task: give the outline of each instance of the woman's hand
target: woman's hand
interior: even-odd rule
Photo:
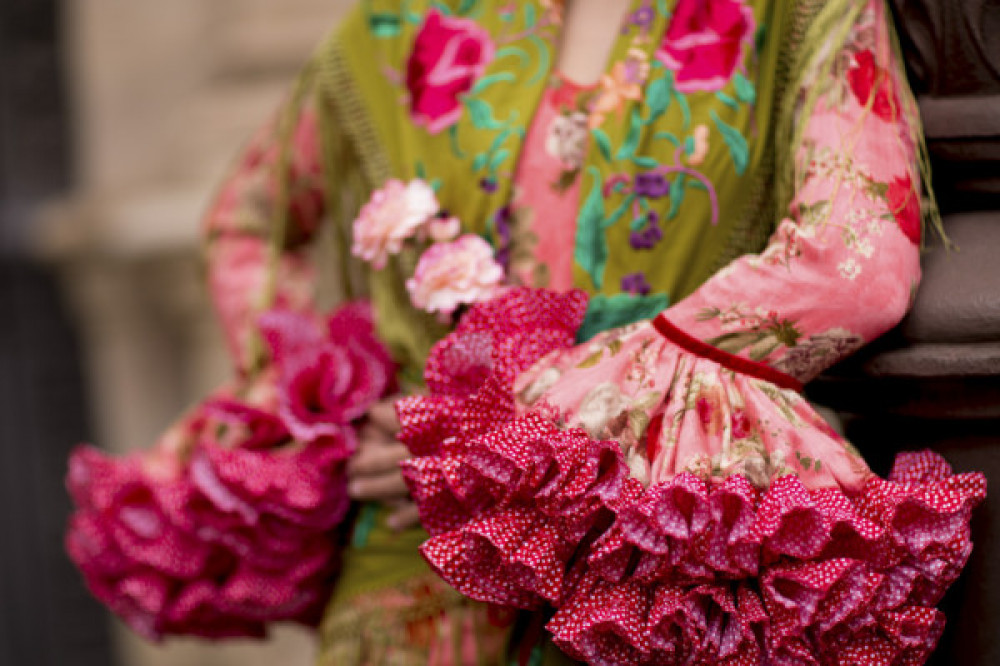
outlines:
[[[350,478],[348,492],[353,499],[360,501],[379,501],[387,504],[394,509],[387,519],[387,524],[391,529],[400,530],[419,524],[419,514],[416,506],[411,500],[398,463],[410,456],[408,449],[395,438],[400,428],[394,407],[395,399],[390,398],[378,402],[369,410],[367,423],[360,429],[359,448],[348,464],[347,471]]]

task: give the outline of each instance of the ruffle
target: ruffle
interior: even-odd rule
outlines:
[[[982,474],[953,474],[945,461],[931,451],[900,455],[889,479],[876,478],[800,396],[689,353],[654,333],[640,343],[651,370],[643,386],[654,392],[663,384],[662,403],[644,405],[645,418],[622,412],[645,427],[645,442],[627,441],[628,430],[575,428],[565,395],[582,395],[607,372],[621,378],[619,353],[637,327],[625,333],[572,349],[556,346],[535,358],[518,357],[518,391],[556,367],[559,374],[525,412],[498,354],[472,374],[458,362],[429,364],[431,396],[410,398],[399,413],[417,458],[405,464],[404,472],[431,536],[421,552],[439,574],[462,593],[483,601],[523,608],[553,607],[557,611],[548,626],[559,646],[571,656],[595,664],[875,664],[922,663],[939,638],[944,618],[932,607],[959,574],[972,548],[968,525],[972,509],[986,497]],[[666,447],[678,462],[677,442],[710,435],[720,450],[743,438],[757,445],[763,468],[734,465],[720,473],[718,462],[697,469],[653,463],[652,481],[638,472],[627,450],[655,457]],[[468,330],[483,340],[489,330],[462,326],[441,344],[445,350],[464,349]],[[789,464],[776,464],[771,448],[777,440],[787,441],[798,457]],[[705,385],[716,391],[717,410],[706,415],[697,399]],[[469,419],[470,403],[491,408],[490,419]],[[520,303],[530,302],[537,292],[519,292]],[[518,339],[508,325],[499,340]],[[474,306],[468,316],[485,322]],[[546,307],[562,306],[547,296]],[[558,320],[543,307],[546,321]],[[532,330],[530,319],[517,324]]]
[[[351,303],[325,318],[279,310],[264,314],[261,326],[274,363],[245,385],[221,390],[173,426],[152,449],[113,460],[92,447],[81,447],[72,454],[67,484],[77,506],[66,536],[67,549],[93,593],[136,631],[153,640],[178,633],[213,638],[265,635],[267,622],[288,621],[317,625],[339,568],[340,526],[348,511],[346,460],[357,446],[353,421],[392,387],[392,361],[375,337],[368,305]]]

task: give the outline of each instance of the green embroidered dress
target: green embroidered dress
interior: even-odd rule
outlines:
[[[733,259],[764,249],[805,178],[803,164],[816,162],[818,153],[803,157],[805,113],[819,103],[832,105],[846,94],[845,76],[861,67],[863,50],[877,55],[862,106],[879,113],[878,77],[895,80],[896,124],[910,140],[909,165],[915,164],[913,107],[894,67],[882,3],[863,0],[634,0],[599,84],[559,98],[560,79],[552,67],[564,10],[556,0],[505,2],[489,0],[365,0],[309,62],[283,114],[262,132],[224,186],[207,220],[209,279],[233,354],[244,373],[254,372],[261,360],[251,324],[255,311],[275,301],[296,309],[313,306],[318,278],[311,247],[325,234],[330,241],[340,297],[371,296],[381,336],[399,361],[404,385],[416,386],[429,348],[447,329],[435,318],[412,307],[404,285],[417,259],[405,250],[376,272],[350,259],[350,222],[369,195],[391,178],[426,180],[434,186],[443,208],[492,244],[513,278],[543,286],[555,276],[547,275],[517,193],[520,161],[541,101],[555,97],[561,131],[546,148],[561,162],[550,188],[564,204],[553,224],[570,224],[572,260],[564,279],[593,295],[581,336],[651,317],[688,297]],[[345,555],[342,577],[322,627],[321,664],[499,663],[512,630],[530,650],[510,657],[531,660],[532,625],[461,598],[431,574],[416,550],[426,536],[420,529],[394,533],[384,525],[385,507],[364,507]],[[798,338],[762,318],[731,352],[781,354],[795,347]],[[920,176],[913,169],[906,196],[919,190]],[[821,358],[826,366],[847,350],[842,348]],[[555,213],[535,207],[536,219]],[[868,184],[887,198],[886,186]],[[717,338],[707,327],[697,337]]]

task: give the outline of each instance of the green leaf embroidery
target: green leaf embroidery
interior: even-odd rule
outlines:
[[[532,85],[538,81],[549,72],[551,56],[549,43],[536,34],[532,34],[527,38],[539,49],[538,67],[534,75],[527,81],[527,85]]]
[[[637,108],[633,108],[630,118],[630,126],[624,142],[616,155],[616,159],[626,159],[634,155],[640,139],[642,123],[641,117]]]
[[[602,225],[602,229],[606,229],[616,224],[624,214],[630,208],[636,197],[636,194],[628,194],[621,203],[608,218],[603,221]]]
[[[659,162],[655,158],[647,156],[633,156],[631,161],[641,168],[646,169],[652,169],[659,166]]]
[[[601,176],[599,170],[591,165],[586,172],[594,178],[591,189],[578,214],[574,248],[574,260],[590,277],[595,290],[603,287],[604,272],[609,252],[603,226],[605,212]]]
[[[584,321],[577,333],[577,342],[583,342],[603,331],[654,317],[669,305],[669,297],[663,293],[643,296],[626,293],[619,293],[611,296],[600,294],[591,297]]]
[[[604,159],[609,162],[612,161],[611,148],[610,140],[607,134],[600,128],[593,128],[591,133]]]
[[[445,2],[436,1],[431,3],[431,7],[437,9],[442,15],[447,16],[451,16],[452,12],[450,8]]]
[[[636,440],[640,440],[649,426],[651,420],[648,414],[644,411],[640,409],[635,409],[628,412],[628,421],[631,432]]]
[[[537,17],[534,4],[530,3],[525,3],[524,9],[525,23],[525,28],[529,30],[534,27],[537,21]]]
[[[511,72],[500,72],[485,76],[478,80],[471,90],[470,94],[475,95],[481,93],[482,91],[499,82],[512,82],[516,80],[516,76]]]
[[[450,145],[454,155],[460,159],[465,159],[465,154],[460,148],[458,136],[458,124],[454,124],[448,130]]]
[[[488,153],[480,153],[476,155],[473,161],[472,168],[474,172],[480,171],[486,164],[488,157]]]
[[[716,93],[716,97],[722,102],[729,107],[735,110],[738,110],[739,106],[738,102],[732,97],[720,91]]]
[[[517,57],[519,61],[519,68],[525,68],[530,61],[530,56],[524,49],[514,46],[506,46],[496,51],[494,58],[495,61],[511,56]]]
[[[490,129],[495,130],[504,128],[504,125],[494,118],[491,106],[483,100],[472,97],[465,97],[464,103],[474,126],[480,129]]]
[[[595,352],[587,357],[576,366],[577,369],[584,369],[596,366],[599,363],[603,356],[603,349]]]
[[[402,21],[400,17],[394,14],[382,13],[373,13],[368,15],[368,19],[369,29],[376,38],[392,38],[397,36],[401,33],[402,27]]]
[[[670,207],[666,215],[667,220],[673,219],[677,214],[684,200],[685,194],[685,188],[687,181],[687,175],[683,173],[679,173],[670,184],[669,199],[670,197]]]
[[[743,175],[748,164],[749,156],[747,141],[737,129],[725,123],[713,109],[710,113],[711,118],[722,135],[729,149],[737,175]]]
[[[511,152],[507,149],[501,149],[495,153],[489,162],[489,170],[491,174],[494,174],[507,158],[510,156]]]
[[[736,94],[738,99],[744,103],[753,104],[756,100],[756,92],[754,84],[740,73],[736,73],[733,80]]]
[[[668,109],[672,98],[672,92],[670,83],[670,79],[666,76],[662,76],[651,82],[647,87],[645,100],[649,110],[649,115],[644,124],[651,124]]]

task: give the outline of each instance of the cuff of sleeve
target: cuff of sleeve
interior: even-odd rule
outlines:
[[[653,320],[653,324],[657,331],[666,338],[692,354],[715,361],[722,366],[737,372],[768,381],[782,388],[791,389],[797,392],[802,392],[803,384],[793,377],[776,369],[761,363],[729,353],[693,337],[672,323],[662,313]]]

